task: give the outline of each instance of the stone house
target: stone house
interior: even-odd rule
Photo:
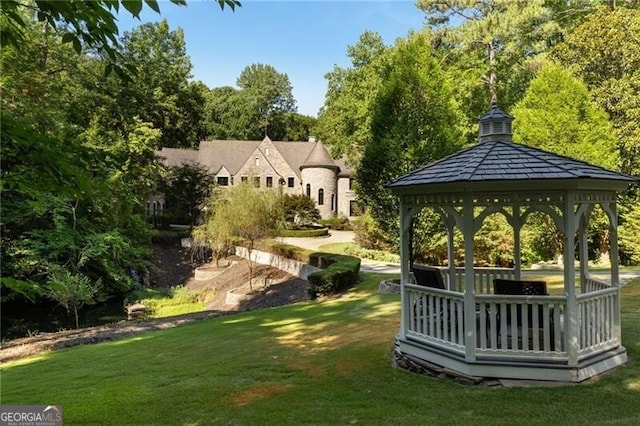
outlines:
[[[261,141],[215,140],[201,142],[198,149],[163,148],[156,154],[162,158],[166,166],[178,166],[189,163],[202,165],[207,168],[221,187],[231,186],[252,179],[255,186],[262,188],[280,188],[285,194],[305,194],[314,200],[322,218],[327,218],[337,215],[343,215],[349,218],[359,215],[352,184],[352,172],[343,161],[332,159],[322,142],[312,137],[306,142],[289,142],[273,141],[266,137]],[[149,200],[148,208],[150,215],[164,210],[164,199],[160,196]]]

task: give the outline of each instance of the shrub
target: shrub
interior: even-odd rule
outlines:
[[[347,217],[343,215],[339,215],[329,218],[320,220],[319,223],[322,225],[334,230],[342,230],[349,231],[353,229],[351,223]]]
[[[188,229],[183,230],[177,229],[179,230],[153,230],[151,236],[152,243],[157,244],[168,245],[175,244],[175,243],[179,244],[181,239],[189,237],[189,233]]]
[[[312,229],[285,229],[280,231],[280,237],[315,237],[324,236],[328,235],[328,228],[314,228]]]
[[[310,284],[309,294],[311,298],[315,298],[321,295],[326,295],[335,294],[345,290],[357,283],[360,266],[360,259],[356,257],[325,253],[312,253],[309,257],[310,265],[325,269],[315,272],[309,275],[308,280]]]
[[[305,225],[310,224],[320,219],[320,214],[315,205],[315,202],[309,197],[303,194],[285,194],[283,198],[283,204],[285,221],[289,224],[296,224]]]
[[[345,254],[357,257],[381,262],[392,263],[400,263],[400,259],[399,255],[394,253],[390,253],[385,251],[369,249],[362,248],[354,244],[348,244],[344,249]]]

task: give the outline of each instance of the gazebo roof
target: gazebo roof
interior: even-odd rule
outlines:
[[[605,189],[623,189],[636,180],[635,178],[584,162],[566,157],[528,146],[508,141],[486,141],[422,167],[385,185],[393,192],[405,192],[402,190],[417,186],[450,186],[449,184],[472,186],[496,185],[500,181],[500,188],[510,186],[514,188],[541,186],[545,187],[559,180],[565,181],[565,187],[573,187],[570,182],[581,182],[582,186],[591,187],[590,183],[595,185],[594,189],[599,189],[604,182]]]

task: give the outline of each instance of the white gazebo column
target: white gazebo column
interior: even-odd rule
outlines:
[[[567,192],[565,203],[563,210],[565,222],[564,225],[564,250],[563,254],[564,272],[564,288],[567,300],[564,317],[565,325],[565,331],[567,338],[568,365],[571,367],[578,365],[579,338],[578,334],[579,330],[576,293],[575,288],[575,268],[574,264],[575,252],[574,244],[576,232],[576,215],[574,212],[574,192]]]
[[[588,209],[584,214],[579,217],[578,239],[579,238],[578,244],[580,267],[580,273],[581,293],[585,293],[586,283],[587,278],[589,278],[588,253],[588,232],[589,220],[591,209]]]
[[[400,328],[400,336],[402,339],[406,338],[406,325],[409,324],[409,319],[410,311],[406,294],[405,285],[409,279],[409,258],[410,260],[409,251],[410,250],[409,243],[409,229],[411,225],[411,207],[407,206],[401,199],[400,208],[400,259],[401,263],[400,267],[401,271],[401,310],[402,312]]]
[[[511,224],[514,234],[514,270],[516,280],[521,280],[521,235],[521,231],[523,223],[520,211],[520,206],[518,202],[514,202],[511,220]]]
[[[475,297],[474,264],[474,234],[475,236],[473,199],[470,194],[465,194],[463,208],[463,216],[462,220],[463,226],[465,270],[464,314],[465,324],[465,357],[466,361],[476,361],[476,330]]]

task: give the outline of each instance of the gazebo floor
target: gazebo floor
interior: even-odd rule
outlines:
[[[397,366],[413,372],[441,378],[449,378],[459,382],[471,384],[482,384],[493,386],[499,384],[498,379],[508,379],[573,383],[578,383],[594,377],[625,363],[627,359],[626,349],[621,346],[581,360],[576,367],[571,367],[563,363],[553,362],[528,362],[505,360],[478,360],[470,362],[458,355],[397,337],[395,342],[394,361]]]

